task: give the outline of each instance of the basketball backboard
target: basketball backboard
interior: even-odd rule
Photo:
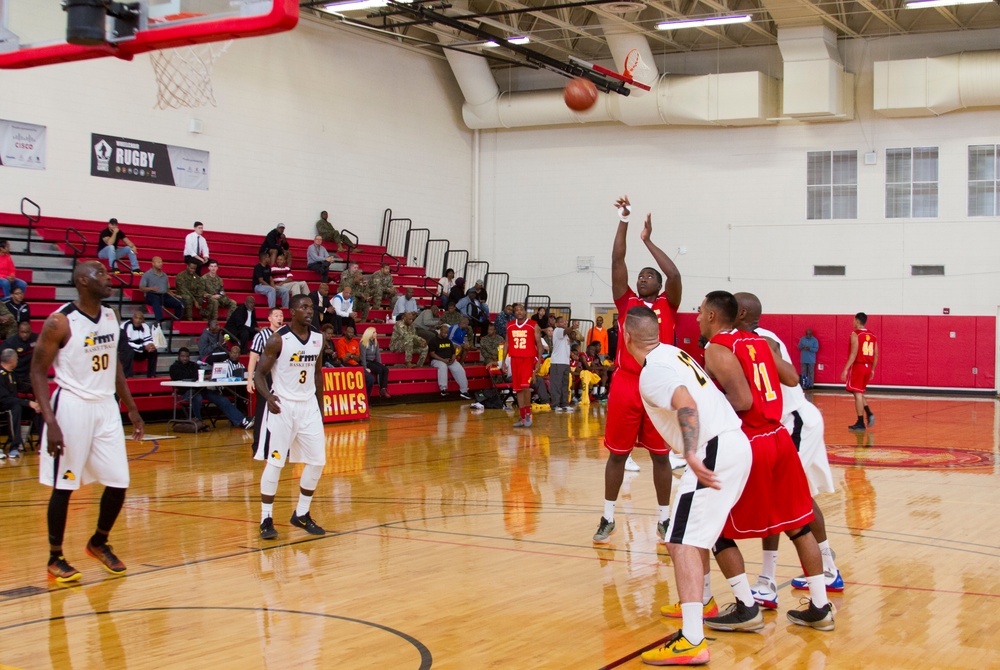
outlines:
[[[146,0],[106,3],[132,16],[124,22],[109,15],[103,18],[103,38],[98,24],[97,37],[86,44],[70,44],[67,40],[68,13],[63,9],[64,0],[0,0],[0,68],[12,69],[110,56],[131,60],[134,55],[154,50],[282,32],[294,28],[298,20],[298,0]],[[101,9],[83,8],[103,14]]]

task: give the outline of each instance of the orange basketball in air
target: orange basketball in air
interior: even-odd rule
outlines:
[[[584,111],[591,108],[597,100],[598,92],[594,83],[587,78],[578,77],[569,81],[566,85],[564,91],[564,96],[565,104],[571,109],[575,111]]]

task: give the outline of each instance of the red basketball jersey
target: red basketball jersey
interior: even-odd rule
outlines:
[[[870,364],[874,363],[874,357],[877,338],[869,331],[863,328],[852,331],[857,335],[858,345],[858,349],[854,364]]]
[[[772,431],[780,427],[783,408],[783,402],[779,376],[773,357],[767,341],[753,333],[737,330],[719,332],[710,340],[710,344],[723,346],[731,350],[736,356],[749,383],[753,404],[749,409],[737,413],[742,420],[744,433],[751,436]]]
[[[659,339],[661,343],[673,345],[674,341],[675,321],[674,310],[670,305],[664,293],[659,295],[650,303],[643,300],[629,287],[620,299],[615,300],[615,305],[619,316],[618,321],[619,333],[623,333],[628,310],[637,306],[645,306],[650,308],[657,314],[659,325]],[[616,362],[619,369],[638,376],[643,371],[641,367],[627,350],[623,340],[619,340],[616,356]]]
[[[536,344],[535,333],[538,324],[529,318],[523,324],[516,320],[509,322],[507,329],[507,347],[506,352],[513,357],[536,359],[539,354]]]

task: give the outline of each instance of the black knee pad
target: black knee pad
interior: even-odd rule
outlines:
[[[713,555],[717,555],[727,549],[736,548],[737,544],[733,540],[720,536],[716,543],[712,549]]]
[[[799,532],[794,535],[789,535],[789,539],[793,542],[799,538],[811,533],[811,528],[809,524],[807,524],[801,528]]]
[[[70,498],[73,492],[72,490],[65,490],[53,488],[51,496],[51,500],[59,502],[68,504]]]

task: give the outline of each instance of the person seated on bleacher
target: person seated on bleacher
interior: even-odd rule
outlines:
[[[474,288],[476,292],[476,297],[482,304],[486,305],[488,297],[487,291],[485,289],[483,280],[477,280],[475,283]]]
[[[193,231],[186,236],[183,254],[184,263],[187,264],[194,262],[196,267],[196,273],[200,274],[202,267],[207,263],[209,256],[209,248],[206,240],[203,235],[204,228],[202,222],[196,221],[193,225]]]
[[[327,323],[322,326],[323,342],[323,367],[343,367],[337,356],[336,349],[336,336],[332,324]]]
[[[448,325],[440,324],[437,336],[428,343],[430,361],[430,365],[437,370],[437,380],[441,396],[447,396],[447,377],[448,371],[459,386],[461,399],[470,399],[467,376],[458,356],[457,348],[451,339]]]
[[[268,254],[271,266],[277,265],[277,256],[282,253],[286,255],[289,265],[291,264],[291,255],[288,241],[284,234],[285,226],[283,223],[278,223],[266,236],[260,247],[259,252]]]
[[[473,340],[474,336],[468,317],[462,316],[458,324],[447,326],[447,336],[457,349],[457,357],[460,362],[464,363],[468,351],[474,350]],[[441,332],[439,326],[439,333]]]
[[[404,364],[408,368],[423,366],[428,356],[428,342],[419,336],[413,324],[415,316],[411,313],[404,313],[401,319],[396,320],[390,342],[390,351],[404,354]],[[411,356],[417,356],[416,364],[410,362]]]
[[[363,274],[360,269],[358,263],[352,261],[345,270],[341,274],[339,280],[339,286],[338,290],[349,285],[356,294],[363,278]]]
[[[399,295],[396,300],[392,312],[392,321],[394,322],[404,313],[411,312],[415,315],[421,310],[413,296],[414,292],[413,287],[406,287],[404,295]]]
[[[439,280],[437,294],[441,307],[445,308],[447,305],[450,293],[455,284],[455,273],[452,268],[448,268],[445,272],[444,276]]]
[[[455,281],[448,295],[448,304],[456,304],[467,295],[467,290],[465,286],[465,280],[462,276],[454,280]]]
[[[481,361],[485,364],[498,363],[499,347],[505,343],[506,338],[499,335],[494,324],[489,324],[486,336],[481,339],[479,346]]]
[[[397,295],[397,291],[394,287],[390,264],[386,263],[382,263],[380,269],[372,274],[368,279],[367,285],[366,296],[374,308],[378,309],[381,307],[383,300],[394,300]]]
[[[355,245],[347,236],[340,234],[328,220],[328,212],[322,211],[320,214],[320,218],[316,223],[317,236],[321,237],[324,242],[331,243],[337,245],[337,252],[343,251],[343,247],[354,249]]]
[[[205,306],[201,310],[203,318],[207,320],[217,319],[220,306],[230,311],[237,306],[236,302],[227,296],[224,289],[223,279],[218,274],[219,263],[215,260],[210,258],[207,264],[208,272],[201,277],[203,285]]]
[[[289,307],[290,296],[287,288],[276,286],[271,275],[270,260],[269,254],[262,251],[259,255],[259,263],[254,267],[253,271],[252,282],[254,286],[254,292],[266,296],[268,308],[274,308],[277,302],[277,298],[280,296],[283,309]]]
[[[547,309],[543,306],[539,306],[536,311],[530,318],[532,320],[538,323],[538,327],[543,328],[548,327],[548,318]]]
[[[240,359],[242,351],[238,344],[233,344],[228,351],[228,359],[222,362],[226,365],[226,372],[225,376],[232,379],[245,379],[247,375],[247,368],[241,363]],[[238,409],[246,415],[248,406],[248,396],[246,388],[242,385],[237,387],[225,387],[225,391],[232,394]]]
[[[169,276],[162,270],[163,264],[162,257],[154,256],[151,262],[151,268],[145,272],[140,280],[138,288],[145,296],[145,303],[151,306],[157,323],[164,320],[163,308],[167,307],[175,312],[172,318],[176,318],[176,310],[184,310],[184,304],[176,292],[172,291],[169,284]]]
[[[455,302],[449,302],[444,312],[440,317],[441,322],[450,325],[458,324],[462,316],[462,314],[457,310],[457,306]]]
[[[417,334],[422,338],[429,341],[436,334],[438,327],[442,322],[440,315],[440,310],[435,306],[431,306],[419,312],[415,318],[413,324],[416,329]]]
[[[490,321],[489,307],[478,299],[476,289],[468,289],[466,296],[459,301],[456,306],[458,311],[463,315],[468,318],[474,329],[482,335],[486,334],[486,328]]]
[[[156,377],[158,352],[153,342],[152,331],[149,325],[145,323],[144,315],[140,312],[135,312],[130,320],[124,322],[121,327],[121,337],[126,346],[119,348],[123,370],[126,378],[133,377],[133,362],[137,360],[147,360],[147,367],[146,378]]]
[[[6,339],[16,333],[17,324],[15,323],[14,318],[7,308],[5,302],[0,301],[0,338]]]
[[[358,315],[353,306],[354,302],[351,287],[346,287],[332,299],[331,304],[333,310],[331,319],[336,335],[342,335],[347,327],[355,329],[356,327],[354,318]]]
[[[98,257],[106,261],[110,270],[116,275],[121,273],[117,266],[116,261],[127,256],[129,260],[132,274],[137,275],[141,274],[136,254],[137,250],[135,245],[118,226],[117,218],[110,218],[107,227],[99,233],[97,247]]]
[[[242,305],[230,310],[224,329],[239,346],[241,350],[248,350],[248,343],[258,330],[255,314],[255,300],[252,296],[248,296]]]
[[[277,256],[277,261],[270,267],[273,280],[276,287],[284,287],[288,292],[290,296],[300,295],[309,295],[309,290],[308,286],[305,281],[293,280],[293,274],[289,265],[286,261],[287,257],[285,253],[279,253]]]
[[[356,263],[352,263],[347,271],[342,274],[338,291],[342,291],[346,288],[350,287],[352,292],[351,295],[353,302],[353,310],[357,315],[356,319],[360,322],[367,321],[371,307],[371,303],[367,295],[368,284],[367,280]]]
[[[349,367],[361,366],[360,347],[359,340],[355,338],[355,330],[353,325],[345,325],[343,332],[343,336],[338,339],[336,343],[336,347],[337,357],[344,366]]]
[[[2,291],[0,298],[6,298],[10,296],[12,287],[19,287],[23,290],[26,290],[27,286],[26,282],[16,277],[16,269],[12,258],[10,254],[10,245],[8,240],[0,237],[0,291]]]
[[[313,301],[314,308],[313,327],[318,330],[324,325],[328,323],[333,324],[334,309],[333,304],[333,298],[330,296],[328,283],[320,283],[315,291],[311,292],[308,297]]]
[[[329,281],[329,273],[330,265],[338,260],[336,256],[331,255],[323,245],[323,237],[317,234],[314,239],[314,243],[307,248],[307,269],[317,273],[320,275],[321,282],[326,283]]]
[[[186,400],[191,401],[191,414],[194,420],[199,422],[199,430],[204,430],[208,427],[201,421],[201,405],[206,401],[211,402],[218,407],[234,426],[249,429],[253,427],[253,419],[249,419],[238,410],[231,401],[220,393],[215,387],[201,388],[197,394],[193,393],[194,389],[186,389],[182,396]],[[178,352],[178,359],[171,366],[168,372],[172,381],[198,381],[199,365],[190,359],[190,351],[185,347],[181,347]]]
[[[33,390],[30,379],[30,368],[31,362],[38,337],[32,330],[30,322],[22,322],[17,325],[17,333],[0,343],[0,349],[13,349],[17,354],[17,363],[13,371],[14,378],[18,385],[19,393],[32,394]]]
[[[175,277],[176,292],[183,303],[183,319],[192,321],[194,307],[198,308],[200,314],[203,310],[202,303],[205,293],[202,278],[198,273],[200,267],[196,261],[189,261],[186,268]]]
[[[198,345],[199,359],[201,362],[209,365],[226,360],[228,356],[227,346],[231,337],[222,331],[216,319],[208,321],[207,326],[198,338]]]
[[[13,375],[18,359],[17,353],[13,349],[5,348],[0,353],[0,412],[9,412],[9,431],[8,450],[6,455],[0,447],[0,459],[8,457],[15,458],[20,456],[24,448],[20,425],[22,420],[33,419],[40,406],[34,401],[21,398],[18,394],[17,383]]]
[[[388,367],[383,365],[380,352],[379,344],[377,340],[377,330],[373,327],[368,327],[361,338],[359,347],[362,364],[365,370],[366,389],[367,395],[371,397],[373,385],[378,382],[381,397],[390,398],[387,387],[388,381]]]
[[[585,352],[580,357],[586,370],[598,376],[600,379],[599,383],[593,387],[595,398],[606,398],[608,389],[608,381],[613,369],[610,364],[605,364],[607,359],[606,355],[600,353],[602,343],[598,340],[594,340],[588,346]]]
[[[9,298],[4,301],[8,310],[14,318],[15,323],[21,323],[26,321],[30,321],[31,318],[29,305],[25,301],[24,290],[15,286],[12,290]]]
[[[513,312],[514,314],[513,306],[508,304],[496,315],[493,322],[496,328],[497,333],[502,337],[506,338],[507,325],[514,319]]]

